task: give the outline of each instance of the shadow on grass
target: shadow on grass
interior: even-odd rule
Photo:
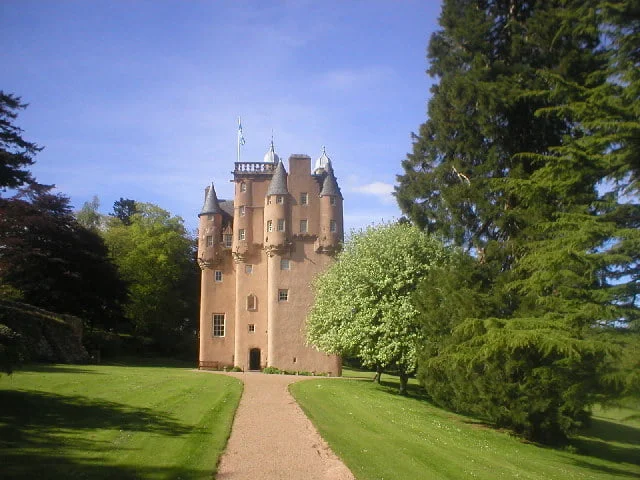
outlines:
[[[606,420],[600,419],[592,419],[590,427],[584,431],[581,435],[572,439],[571,444],[577,449],[579,453],[591,457],[595,457],[617,463],[628,463],[640,465],[640,428]]]
[[[22,372],[49,373],[60,373],[83,374],[102,375],[104,374],[94,369],[88,369],[88,368],[68,366],[56,364],[27,364],[20,367],[17,371]]]
[[[587,469],[611,475],[618,475],[624,477],[635,477],[635,474],[610,466],[595,463],[589,460],[602,460],[614,463],[624,463],[640,465],[640,427],[625,425],[603,419],[593,418],[590,427],[577,436],[571,439],[570,443],[584,460],[573,456],[569,457],[568,461]],[[419,384],[410,382],[407,387],[409,397],[435,407],[426,391]],[[383,374],[381,385],[381,389],[393,395],[399,395],[399,379],[391,375]],[[510,434],[508,431],[476,419],[462,415],[459,420],[463,423],[500,432]],[[554,448],[543,445],[536,445],[541,448]],[[452,411],[452,415],[459,415]]]
[[[0,390],[0,465],[6,478],[137,478],[144,476],[138,468],[108,465],[102,453],[114,448],[114,442],[99,442],[90,438],[92,431],[99,429],[117,429],[125,435],[129,432],[147,432],[171,436],[177,436],[192,433],[190,429],[168,417],[144,408],[132,408],[113,402],[95,400],[80,396],[63,396],[52,393]],[[168,478],[191,478],[208,474],[206,472],[186,471],[163,474]],[[81,451],[92,460],[72,457],[74,451]]]

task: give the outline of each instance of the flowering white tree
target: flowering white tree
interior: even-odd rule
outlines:
[[[396,223],[367,228],[352,235],[334,264],[314,281],[315,301],[307,320],[307,343],[327,353],[356,356],[367,366],[382,368],[396,368],[400,376],[400,393],[405,394],[409,375],[415,371],[417,364],[417,349],[422,339],[421,327],[417,319],[417,311],[412,303],[411,295],[424,275],[430,268],[441,265],[447,261],[449,254],[441,242],[408,224]]]

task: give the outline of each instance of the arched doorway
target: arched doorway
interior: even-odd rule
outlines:
[[[251,348],[249,354],[249,370],[260,370],[260,362],[261,352],[259,348]]]

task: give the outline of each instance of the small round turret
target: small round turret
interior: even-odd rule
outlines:
[[[267,190],[265,200],[264,219],[265,223],[264,228],[264,247],[267,251],[278,250],[283,248],[290,243],[290,233],[289,216],[290,196],[287,187],[287,173],[281,161],[279,161]]]
[[[343,225],[343,199],[330,163],[329,161],[326,166],[327,169],[320,194],[320,230],[317,248],[318,250],[332,252],[338,250],[344,238]]]
[[[222,212],[218,201],[213,183],[205,189],[205,201],[202,209],[198,216],[199,217],[198,240],[198,262],[201,269],[210,268],[218,262],[219,258],[220,248],[219,244],[222,230]]]

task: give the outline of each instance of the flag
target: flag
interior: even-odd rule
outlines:
[[[238,119],[238,144],[241,145],[245,145],[245,137],[244,139],[241,122],[240,116]]]

